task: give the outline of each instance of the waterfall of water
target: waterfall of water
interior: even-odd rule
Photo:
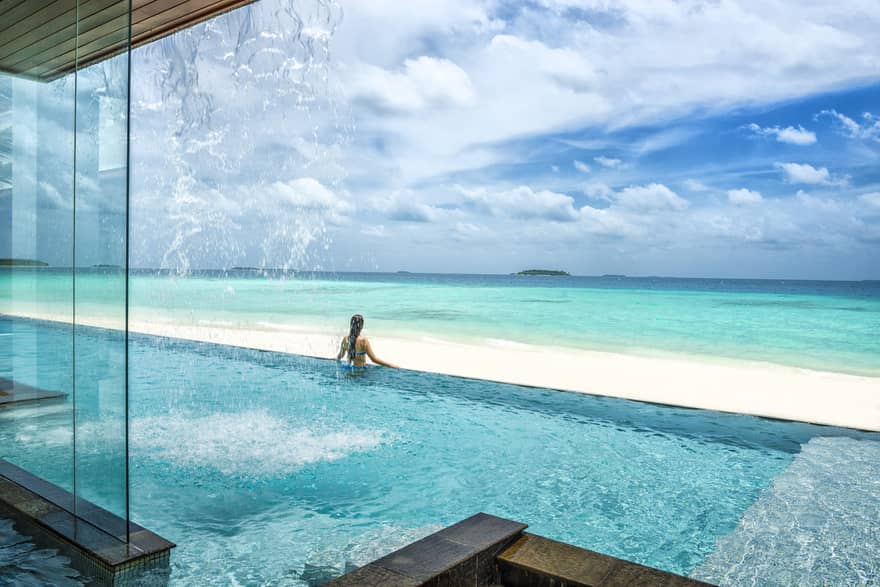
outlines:
[[[344,172],[337,158],[347,133],[331,78],[330,42],[343,13],[334,0],[263,0],[173,35],[134,52],[132,71],[132,213],[134,266],[156,266],[184,275],[196,268],[224,268],[246,265],[263,268],[310,269],[320,267],[320,258],[329,241],[327,229],[349,207],[340,193]]]

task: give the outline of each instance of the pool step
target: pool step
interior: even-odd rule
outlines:
[[[19,383],[6,378],[0,378],[0,408],[7,407],[26,402],[30,402],[42,400],[59,399],[66,397],[64,392],[46,390]]]
[[[804,586],[845,585],[880,585],[880,446],[880,442],[858,434],[852,436],[818,437],[807,442],[791,463],[746,511],[733,531],[719,540],[716,550],[691,575],[733,587],[757,585],[795,585]]]
[[[709,587],[708,583],[673,574],[528,533],[523,533],[522,537],[498,556],[497,561],[500,582],[506,587],[613,587],[636,586],[691,587]]]
[[[711,587],[710,584],[608,556],[524,532],[527,525],[481,513],[418,541],[330,582],[331,587],[465,587],[622,587],[626,586],[653,587]]]
[[[521,536],[527,525],[482,513],[480,513],[441,530],[341,577],[328,584],[334,587],[371,586],[396,587],[414,587],[422,585],[462,585],[489,586],[495,581],[495,556]]]

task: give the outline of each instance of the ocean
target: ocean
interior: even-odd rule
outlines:
[[[129,278],[131,319],[240,328],[287,327],[345,334],[351,314],[362,313],[366,319],[366,332],[373,336],[413,337],[474,343],[545,345],[656,356],[669,355],[711,360],[761,361],[810,369],[880,377],[880,281],[849,282],[827,281],[552,276],[292,272],[245,270],[197,271],[183,277],[155,270],[132,270]],[[0,268],[0,313],[72,314],[72,271],[60,269]],[[78,271],[76,283],[76,309],[78,316],[115,316],[123,323],[124,274],[111,268]]]

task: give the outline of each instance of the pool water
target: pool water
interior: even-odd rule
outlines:
[[[172,585],[304,585],[364,563],[479,511],[528,523],[532,532],[669,571],[737,584],[737,576],[713,576],[710,555],[741,530],[743,517],[776,488],[774,480],[795,467],[804,445],[841,439],[872,451],[880,446],[880,436],[841,429],[642,403],[376,367],[352,375],[330,361],[132,334],[130,342],[130,439],[131,511],[134,520],[178,544],[172,556]],[[60,404],[0,410],[0,456],[63,485],[69,457],[70,405]],[[24,361],[14,372],[20,382],[50,388],[65,388],[68,328],[34,321],[1,319],[0,326],[17,337],[40,333],[43,348],[59,348],[57,361],[30,373]],[[115,334],[78,328],[77,353]],[[877,468],[862,473],[860,490],[877,492]],[[846,453],[821,452],[824,467],[846,462]],[[877,562],[868,563],[859,576],[880,580]],[[857,512],[859,524],[874,524],[873,513]],[[800,565],[789,544],[783,558]],[[11,351],[6,338],[0,338],[0,354]],[[5,359],[0,365],[0,377],[8,376]]]
[[[42,549],[35,546],[27,536],[20,534],[11,520],[0,519],[0,585],[12,585],[18,587],[41,587],[49,585],[56,587],[74,587],[82,585],[81,575],[71,567],[67,558],[58,554],[55,549]]]

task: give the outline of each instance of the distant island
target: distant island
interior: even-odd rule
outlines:
[[[567,272],[559,270],[533,269],[528,270],[521,271],[516,274],[517,275],[534,276],[538,275],[543,276],[569,276],[571,275]]]
[[[619,279],[623,278],[627,278],[627,276],[626,275],[618,274],[605,274],[600,277],[605,278],[615,278]]]
[[[111,264],[96,264],[91,267],[98,269],[121,269],[121,265]]]
[[[11,266],[34,267],[44,267],[48,266],[48,263],[37,260],[28,259],[0,258],[0,266]]]

